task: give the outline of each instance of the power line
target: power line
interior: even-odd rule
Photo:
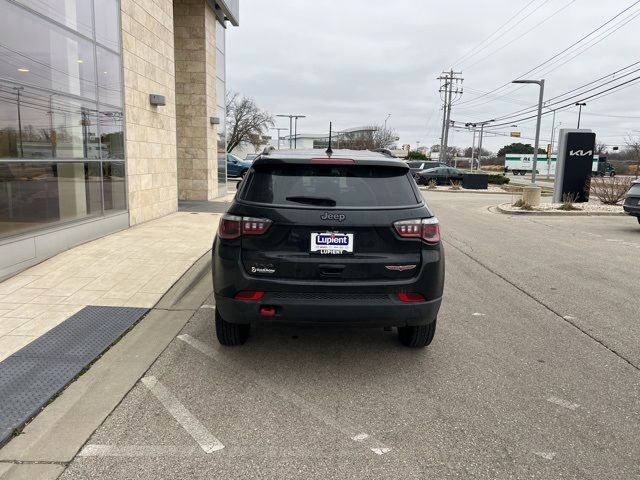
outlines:
[[[622,10],[608,20],[573,43],[548,59],[519,76],[515,79],[521,79],[537,70],[570,50],[577,45],[581,43],[595,33],[603,28],[628,11],[640,2],[640,0],[635,0],[632,4]],[[511,85],[511,81],[510,81],[486,93],[489,94],[494,93],[506,87]],[[474,102],[487,95],[485,94],[461,103],[462,104],[467,104]]]
[[[507,20],[493,32],[475,47],[468,51],[452,63],[452,65],[457,65],[465,58],[472,54],[484,45],[486,41],[490,39],[510,22],[518,16],[532,4],[539,0],[531,0],[521,9],[515,14]]]
[[[517,37],[503,45],[497,49],[491,52],[477,60],[473,63],[465,67],[466,69],[470,69],[482,61],[511,45],[518,40],[522,39],[522,38],[542,24],[546,22],[553,17],[570,6],[578,0],[570,0],[568,3],[561,7],[526,31],[521,34]]]

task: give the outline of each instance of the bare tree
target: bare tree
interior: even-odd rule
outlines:
[[[236,93],[228,92],[226,101],[227,119],[227,148],[230,152],[241,143],[251,143],[255,145],[255,139],[262,137],[269,127],[275,124],[273,115],[268,112],[260,110],[252,98],[242,97]]]
[[[336,142],[339,143],[340,148],[359,150],[372,150],[382,148],[387,148],[392,147],[399,138],[394,130],[378,125],[370,125],[361,130],[354,132],[342,132],[336,133]]]
[[[625,143],[628,149],[632,152],[634,156],[636,161],[635,174],[635,178],[637,179],[640,173],[640,136],[632,136],[630,133],[625,140]]]
[[[595,147],[595,152],[593,152],[597,155],[605,155],[607,152],[607,145],[601,142],[596,142]]]

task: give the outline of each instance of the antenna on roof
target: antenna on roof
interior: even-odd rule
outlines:
[[[333,152],[332,147],[332,122],[330,122],[329,137],[328,147],[326,151],[325,152],[329,157],[331,156]]]

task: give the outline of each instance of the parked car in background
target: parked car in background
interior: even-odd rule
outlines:
[[[462,182],[463,178],[463,171],[452,167],[439,167],[423,170],[416,173],[414,177],[418,185],[426,185],[433,181],[435,181],[437,185],[448,185],[453,181]]]
[[[420,171],[433,168],[440,167],[446,167],[447,165],[437,161],[417,160],[411,160],[406,162],[410,169],[412,175],[414,175]]]
[[[252,164],[252,160],[243,160],[232,154],[228,153],[227,156],[227,176],[234,178],[241,177],[241,179],[245,175]]]
[[[632,184],[629,190],[626,195],[625,201],[623,207],[625,212],[628,214],[636,217],[640,224],[640,180],[635,180]]]

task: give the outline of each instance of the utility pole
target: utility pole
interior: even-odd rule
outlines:
[[[271,130],[276,130],[277,132],[277,148],[279,151],[281,144],[281,139],[280,141],[281,136],[280,135],[280,131],[286,131],[290,130],[286,128],[272,127]]]
[[[443,124],[441,141],[439,159],[444,158],[445,164],[447,160],[448,138],[450,124],[451,108],[453,103],[460,98],[463,92],[462,84],[463,80],[461,76],[463,72],[454,72],[452,68],[449,72],[443,71],[441,76],[437,78],[441,81],[439,92],[444,94]]]
[[[384,130],[386,131],[387,124],[387,120],[391,117],[391,113],[389,113],[385,119],[384,122]]]

